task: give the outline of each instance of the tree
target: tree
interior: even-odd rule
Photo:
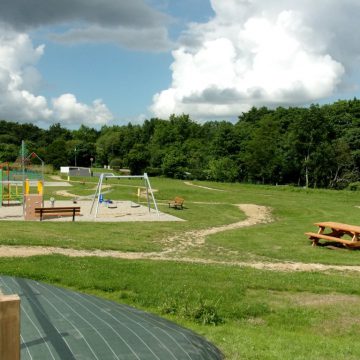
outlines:
[[[72,132],[72,135],[73,139],[81,140],[84,143],[95,143],[99,135],[98,131],[92,128],[88,127],[84,125],[81,125],[79,129]]]
[[[162,166],[163,173],[167,176],[173,178],[184,178],[186,169],[185,170],[186,162],[186,157],[182,152],[179,147],[175,146],[168,150],[163,159]]]
[[[246,166],[249,179],[255,181],[260,181],[263,183],[277,183],[282,182],[282,177],[281,175],[283,151],[282,146],[282,137],[279,124],[273,117],[272,115],[265,115],[259,122],[258,127],[253,132],[252,138],[246,143],[246,151],[242,158],[245,165]]]
[[[11,162],[15,161],[18,156],[19,152],[19,147],[13,144],[8,144],[0,143],[0,162]]]
[[[208,179],[221,182],[233,182],[237,180],[239,172],[238,167],[235,161],[234,161],[229,158],[225,157],[223,158],[210,160],[209,167],[207,171],[207,175]]]
[[[240,149],[239,139],[235,130],[234,125],[228,122],[223,121],[216,124],[217,128],[215,132],[210,146],[211,152],[216,158],[221,157],[230,156],[236,154]]]
[[[67,129],[61,127],[60,123],[57,123],[50,126],[48,131],[46,132],[46,136],[45,136],[47,144],[49,144],[57,140],[61,139],[66,141],[71,139],[71,132]]]
[[[138,175],[143,174],[146,168],[149,164],[149,154],[145,146],[141,144],[137,144],[131,149],[126,158],[126,162],[130,170],[132,175]]]
[[[64,151],[66,148],[66,143],[64,139],[58,139],[60,140],[56,140],[47,147],[46,151],[46,155],[44,161],[49,164],[53,165],[55,169],[59,169],[61,166],[65,166],[69,165],[69,160],[68,155],[66,151]]]
[[[323,152],[326,146],[319,146],[322,144],[330,141],[329,133],[332,132],[331,126],[327,121],[318,105],[313,105],[308,109],[304,109],[300,112],[301,116],[291,123],[289,129],[287,141],[287,145],[294,161],[299,165],[300,174],[299,175],[299,183],[302,178],[306,187],[314,185],[315,181],[313,170],[316,168],[316,162],[314,156],[316,152],[316,159],[318,159],[327,155]]]

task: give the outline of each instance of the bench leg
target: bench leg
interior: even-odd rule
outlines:
[[[312,243],[312,247],[313,245],[314,247],[318,245],[319,239],[315,238],[317,239],[313,238],[311,239]]]

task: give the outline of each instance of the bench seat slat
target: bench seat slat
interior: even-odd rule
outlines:
[[[310,239],[322,239],[328,241],[330,241],[339,242],[349,246],[360,246],[360,241],[353,242],[353,241],[340,238],[324,234],[317,233],[311,232],[307,232],[304,234],[310,237]]]
[[[47,215],[52,216],[72,216],[73,218],[73,222],[75,219],[75,215],[79,215],[80,213],[80,207],[76,206],[78,207],[61,207],[39,208],[35,208],[35,213],[36,215],[40,215],[40,222],[43,218],[43,217]]]
[[[48,209],[44,210],[35,210],[36,213],[49,213],[58,212],[69,213],[73,213],[75,211],[75,213],[79,213],[80,211],[81,210],[76,210],[77,209],[71,210],[57,209],[53,209],[49,210]]]
[[[45,211],[57,210],[72,211],[75,209],[75,211],[80,211],[80,207],[43,207],[39,208],[35,208],[35,211],[40,212],[40,210]]]

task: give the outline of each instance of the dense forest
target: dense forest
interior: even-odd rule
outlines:
[[[204,179],[231,182],[235,181],[268,184],[290,184],[302,186],[340,189],[355,185],[360,177],[360,100],[340,100],[330,105],[313,105],[307,108],[296,107],[288,108],[279,107],[273,110],[265,107],[253,108],[249,111],[240,115],[236,123],[224,121],[212,121],[201,124],[191,120],[188,115],[172,116],[167,120],[154,118],[146,121],[141,125],[105,126],[98,130],[83,125],[77,130],[69,130],[56,123],[48,129],[42,129],[32,124],[22,124],[0,120],[0,161],[14,161],[19,154],[21,141],[25,139],[28,151],[34,151],[48,164],[52,164],[56,168],[67,165],[88,166],[93,162],[93,166],[109,165],[114,168],[128,167],[134,175],[146,172],[153,176],[161,175],[176,178]]]

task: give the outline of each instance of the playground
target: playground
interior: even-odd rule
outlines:
[[[118,176],[111,173],[100,173],[97,184],[92,194],[85,196],[79,196],[82,194],[72,194],[65,190],[49,191],[45,192],[45,188],[73,186],[69,181],[59,181],[58,175],[55,180],[45,182],[44,169],[44,162],[35,152],[29,154],[23,141],[18,157],[14,163],[5,162],[0,164],[0,220],[19,221],[23,220],[32,221],[41,220],[62,222],[75,221],[86,222],[90,221],[105,222],[128,222],[141,221],[145,222],[160,221],[183,221],[176,217],[159,211],[155,197],[149,178],[146,173],[139,175]],[[115,201],[105,197],[111,187],[107,182],[122,181],[130,181],[131,194],[127,193],[124,200],[117,196]],[[95,185],[96,178],[90,180],[89,185]],[[72,200],[64,200],[70,195]],[[79,184],[75,177],[74,184]],[[85,181],[79,182],[85,185]]]
[[[25,179],[24,183],[13,180],[6,180],[1,187],[11,189],[16,189],[16,194],[11,197],[3,196],[3,201],[0,210],[0,220],[17,221],[40,221],[40,216],[35,214],[35,210],[54,210],[62,208],[70,209],[76,207],[80,208],[74,219],[70,214],[58,214],[54,216],[44,216],[43,221],[67,222],[71,221],[88,222],[131,222],[140,221],[144,222],[175,221],[185,221],[171,214],[161,212],[158,208],[154,193],[151,187],[149,178],[144,174],[142,175],[124,177],[131,184],[122,186],[131,189],[124,194],[125,200],[121,200],[122,194],[116,196],[117,200],[110,200],[108,194],[113,191],[114,185],[102,184],[105,176],[101,176],[97,184],[93,182],[88,183],[90,195],[83,196],[79,195],[84,188],[76,180],[71,182],[57,179],[48,181]],[[135,186],[130,182],[133,178],[137,180],[145,180],[145,184]],[[120,180],[123,177],[112,175],[105,178]],[[47,195],[45,200],[44,192],[46,188]],[[61,189],[70,187],[70,190]]]

